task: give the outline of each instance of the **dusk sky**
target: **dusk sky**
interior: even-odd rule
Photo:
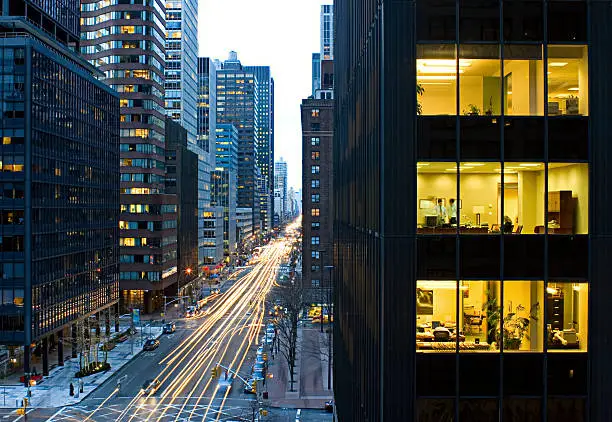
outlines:
[[[275,84],[275,162],[282,156],[288,163],[288,186],[301,187],[301,135],[300,108],[301,100],[311,95],[311,54],[319,51],[320,5],[331,4],[332,0],[199,0],[199,45],[200,55],[225,60],[230,50],[236,51],[243,65],[270,65]]]

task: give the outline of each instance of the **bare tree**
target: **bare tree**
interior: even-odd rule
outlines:
[[[302,290],[299,283],[292,282],[287,285],[277,289],[277,297],[280,301],[282,308],[282,312],[280,312],[276,322],[278,346],[279,353],[284,357],[288,365],[290,381],[290,391],[294,391],[294,381],[297,352],[298,321],[302,303]]]

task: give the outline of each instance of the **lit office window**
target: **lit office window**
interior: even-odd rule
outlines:
[[[504,351],[526,351],[539,352],[543,351],[544,329],[543,323],[544,301],[544,283],[540,281],[510,281],[506,280],[503,284],[504,296],[503,318],[502,323]]]
[[[417,232],[423,234],[444,233],[455,234],[457,222],[453,219],[455,215],[451,215],[456,209],[459,213],[458,205],[455,200],[457,195],[457,171],[455,162],[418,162],[417,167]]]
[[[548,206],[546,217],[549,234],[588,234],[589,183],[589,169],[587,163],[550,163],[548,169]]]
[[[459,313],[460,325],[463,336],[460,340],[459,352],[499,352],[500,318],[500,281],[461,281],[459,302],[460,306]]]
[[[320,114],[320,110],[318,109],[312,109],[311,112],[311,117],[314,118],[318,118]]]
[[[456,115],[456,94],[457,70],[456,49],[454,45],[417,45],[417,114],[428,115]],[[462,67],[465,67],[467,62],[459,62],[460,72],[464,71]]]
[[[320,243],[320,237],[318,236],[313,236],[311,239],[311,245],[319,245]]]
[[[501,62],[499,58],[499,48],[495,45],[461,45],[459,51],[460,108],[460,114],[467,116],[496,116],[501,114],[501,99],[500,95],[503,81],[500,77],[501,69]]]
[[[504,77],[502,81],[503,87],[503,107],[505,115],[524,116],[544,116],[544,64],[542,56],[542,45],[504,45]]]
[[[311,216],[314,217],[319,217],[320,215],[320,209],[318,208],[312,208],[311,211]]]
[[[318,165],[314,165],[312,166],[311,167],[311,174],[319,174],[320,172],[320,166]]]
[[[516,162],[505,162],[504,167],[504,184],[503,188],[504,208],[504,220],[501,227],[506,234],[525,234],[544,233],[544,200],[545,194],[544,190],[545,170],[544,163]]]
[[[320,158],[320,152],[318,151],[312,151],[311,154],[311,159],[315,161],[318,161]]]
[[[312,179],[311,182],[311,188],[319,188],[320,186],[320,179]]]
[[[547,312],[546,316],[547,338],[547,345],[549,352],[576,351],[587,351],[588,327],[588,294],[589,287],[587,283],[558,282],[549,282],[546,289]]]
[[[320,144],[320,138],[318,137],[312,137],[311,140],[311,145],[314,146],[319,146]]]
[[[563,115],[588,115],[588,59],[586,46],[548,46],[548,64],[547,68],[548,80],[548,116]]]
[[[320,201],[320,194],[316,193],[318,194],[312,194],[311,197],[311,202],[314,203],[319,203]]]
[[[424,281],[418,280],[416,294],[416,322],[417,326],[416,343],[417,351],[456,352],[456,342],[457,328],[456,319],[457,281]]]

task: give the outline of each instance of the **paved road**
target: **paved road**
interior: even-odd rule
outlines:
[[[276,271],[281,259],[284,243],[279,242],[262,251],[262,260],[250,271],[245,273],[233,283],[226,284],[227,291],[210,305],[205,315],[179,323],[174,334],[162,336],[159,349],[151,352],[144,352],[125,366],[79,405],[60,409],[37,409],[28,414],[27,421],[126,421],[216,421],[252,421],[254,395],[245,394],[240,381],[234,380],[230,391],[226,393],[219,388],[218,381],[211,378],[212,368],[218,362],[245,377],[249,375],[260,339],[265,331],[264,306],[266,297],[273,285]],[[269,409],[268,421],[295,420],[295,410],[285,409]],[[162,385],[155,394],[148,396],[141,391],[143,383],[150,379],[159,379]],[[314,415],[312,420],[324,421],[325,414],[321,412],[304,412],[302,420],[310,413]],[[14,414],[5,419],[6,413],[0,412],[0,420],[17,420]],[[121,380],[121,389],[117,388],[117,380]]]

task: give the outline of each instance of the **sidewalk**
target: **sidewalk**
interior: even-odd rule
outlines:
[[[325,402],[333,398],[333,392],[327,389],[327,350],[326,333],[321,334],[319,326],[307,327],[301,325],[298,329],[298,349],[294,380],[294,388],[297,392],[289,392],[289,386],[288,365],[281,353],[276,355],[268,371],[273,374],[273,378],[266,381],[270,398],[269,405],[273,407],[323,409]]]
[[[114,349],[108,352],[108,361],[111,365],[111,370],[82,378],[84,383],[83,392],[77,397],[70,397],[69,388],[71,382],[75,387],[75,396],[78,389],[78,379],[74,378],[74,374],[79,370],[79,357],[66,360],[64,366],[57,366],[50,371],[50,375],[31,389],[30,407],[46,408],[66,406],[78,403],[84,399],[99,386],[142,351],[142,339],[146,340],[149,335],[154,338],[160,337],[162,333],[162,326],[148,327],[143,327],[143,334],[140,330],[140,327],[136,327],[137,334],[132,335],[126,342],[118,343]],[[0,384],[0,408],[15,408],[26,395],[27,388],[20,384],[16,384],[14,379],[9,379],[10,384]],[[120,326],[122,332],[131,326],[127,323]],[[99,352],[99,360],[103,360],[104,352]]]

